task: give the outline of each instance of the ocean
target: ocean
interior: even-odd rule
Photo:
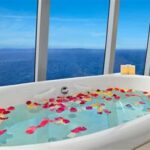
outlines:
[[[48,59],[47,80],[50,80],[63,78],[74,77],[87,76],[103,74],[104,54],[105,56],[104,50],[99,49],[83,49],[78,48],[74,49],[49,49],[48,54]],[[35,53],[34,49],[11,49],[6,48],[8,49],[0,49],[0,85],[9,85],[22,83],[33,82],[34,80],[34,73],[35,57]],[[146,50],[133,50],[123,49],[121,50],[116,50],[114,72],[119,72],[121,63],[122,64],[131,64],[136,65],[137,70],[137,74],[143,74],[146,54]]]

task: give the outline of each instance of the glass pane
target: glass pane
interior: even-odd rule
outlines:
[[[49,41],[48,65],[47,79],[53,79],[73,77],[95,75],[102,74],[103,72],[104,54],[106,34],[108,13],[109,7],[109,0],[51,0],[50,24]]]
[[[34,74],[35,44],[36,22],[37,4],[37,0],[1,0],[0,3],[0,85],[4,85],[15,84],[34,81]]]
[[[115,63],[114,72],[119,72],[120,68],[119,70],[121,64],[131,64],[135,65],[137,70],[137,74],[143,74],[144,72],[145,59],[146,55],[147,40],[149,27],[150,19],[150,1],[148,0],[121,0],[120,3],[120,12],[119,21],[118,34],[117,43],[116,58]]]

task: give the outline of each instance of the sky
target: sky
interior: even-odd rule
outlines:
[[[109,5],[109,0],[51,0],[50,9],[49,41],[49,48],[97,48],[104,49],[105,47],[106,36],[107,24]],[[37,0],[0,0],[0,48],[34,48],[35,46],[36,23],[37,5]],[[117,49],[145,49],[147,44],[148,29],[150,22],[150,0],[120,0],[120,6],[118,26],[117,45]]]

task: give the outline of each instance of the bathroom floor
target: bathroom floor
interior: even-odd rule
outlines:
[[[147,142],[144,144],[140,146],[139,146],[133,150],[150,150],[150,141],[148,142]]]

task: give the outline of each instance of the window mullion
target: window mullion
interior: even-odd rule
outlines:
[[[47,65],[48,51],[48,42],[49,24],[49,14],[50,4],[50,0],[39,0],[38,3],[38,12],[37,29],[36,46],[36,56],[35,73],[35,81],[39,81],[46,80]]]
[[[117,30],[118,24],[119,8],[119,0],[110,0],[110,7],[109,14],[108,27],[107,31],[106,48],[105,56],[104,69],[104,74],[106,74],[113,73],[114,65],[115,54],[116,44]]]

